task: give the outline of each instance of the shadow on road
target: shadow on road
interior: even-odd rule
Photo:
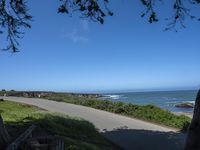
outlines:
[[[118,130],[110,131],[106,131],[106,132],[102,134],[113,142],[117,143],[126,150],[183,150],[185,139],[185,134],[181,133],[173,132],[166,132],[154,131],[144,130],[124,129],[116,129]]]

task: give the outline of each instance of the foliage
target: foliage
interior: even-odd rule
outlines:
[[[170,1],[172,12],[172,16],[167,18],[166,20],[170,21],[169,22],[166,27],[165,30],[173,30],[177,31],[177,25],[179,25],[183,28],[185,28],[184,21],[186,17],[189,17],[190,19],[194,19],[199,21],[199,17],[196,16],[191,13],[191,8],[189,8],[195,5],[199,6],[198,5],[200,4],[200,0],[172,0],[174,1]],[[157,16],[158,16],[158,10],[157,10],[159,7],[155,5],[159,2],[161,6],[161,3],[164,3],[164,0],[140,0],[145,7],[146,8],[144,12],[142,13],[141,17],[148,15],[149,23],[158,22],[159,20]]]
[[[18,48],[17,47],[19,44],[17,40],[18,39],[22,37],[23,31],[22,33],[22,28],[31,28],[29,22],[32,18],[33,17],[28,14],[28,9],[25,0],[0,0],[0,35],[4,35],[8,42],[7,45],[8,46],[2,49],[5,50],[11,50],[14,52],[18,52]],[[2,40],[1,43],[3,43]]]
[[[115,102],[107,100],[103,100],[93,99],[85,97],[78,97],[75,93],[74,95],[70,95],[63,93],[52,93],[41,98],[43,98],[60,102],[72,103],[73,104],[81,105],[94,108],[111,112],[119,114],[144,120],[163,125],[180,129],[184,131],[186,130],[192,120],[188,117],[183,115],[179,116],[176,115],[166,110],[164,110],[156,106],[152,105],[147,105],[145,106],[141,105],[137,105],[129,103],[119,102]],[[16,92],[8,91],[10,92],[6,92],[8,96],[11,95],[15,96]],[[2,95],[3,96],[5,92],[0,91],[0,95]]]
[[[107,5],[109,2],[109,0],[75,0],[61,0],[62,5],[58,8],[58,12],[61,13],[68,13],[66,14],[77,12],[77,11],[80,12],[82,17],[91,19],[91,20],[99,22],[102,24],[104,23],[104,17],[108,15],[111,16],[114,14],[108,9]]]
[[[26,0],[0,0],[0,35],[3,36],[6,42],[6,48],[0,48],[4,50],[9,50],[13,52],[14,53],[19,51],[18,47],[19,45],[18,40],[22,37],[23,33],[22,31],[26,28],[31,28],[30,21],[32,20],[32,16],[28,14],[28,10],[29,10],[28,6],[26,4]],[[80,12],[82,18],[89,18],[90,20],[99,22],[102,24],[104,23],[104,19],[107,15],[111,16],[114,14],[108,9],[107,5],[109,2],[109,0],[60,0],[60,5],[58,9],[58,13],[62,13],[71,14],[76,12]]]
[[[28,14],[29,7],[26,4],[26,0],[0,0],[0,35],[6,37],[5,40],[6,48],[3,48],[3,50],[9,50],[13,52],[19,52],[18,45],[19,47],[18,39],[22,37],[24,28],[31,28],[30,21],[32,20],[32,16]],[[110,0],[60,0],[60,5],[58,9],[58,13],[67,14],[72,14],[76,12],[80,13],[81,18],[86,18],[99,23],[103,24],[105,16],[112,16],[113,14],[107,6]],[[188,18],[199,20],[199,18],[194,15],[192,15],[190,10],[190,6],[195,5],[195,6],[200,4],[200,0],[174,0],[169,2],[172,9],[173,15],[168,18],[169,22],[167,25],[166,30],[170,30],[173,29],[177,32],[176,26],[178,23],[181,27],[185,27],[184,22],[185,17],[190,17]],[[163,2],[165,0],[139,0],[145,8],[141,16],[142,17],[147,16],[149,22],[152,23],[159,21],[158,16],[158,12],[157,8],[160,8],[156,4]],[[3,43],[3,41],[0,42]]]
[[[183,115],[179,116],[176,115],[168,111],[162,109],[153,105],[151,105],[141,106],[129,103],[129,104],[122,102],[114,102],[107,100],[97,100],[93,99],[81,98],[71,96],[67,96],[64,94],[54,94],[52,95],[46,98],[46,99],[75,104],[86,106],[111,112],[123,115],[140,119],[167,126],[177,128],[183,131],[185,131],[189,125],[191,121],[192,120],[188,117]]]
[[[31,125],[29,124],[34,124],[37,126],[36,131],[32,135],[48,134],[53,135],[60,136],[64,139],[65,143],[65,149],[69,150],[95,150],[93,149],[99,150],[103,149],[108,150],[115,149],[119,149],[118,147],[112,144],[99,134],[93,125],[87,121],[79,118],[74,118],[66,116],[60,114],[56,114],[48,113],[36,107],[21,104],[7,101],[3,102],[0,102],[0,112],[5,122],[5,124],[8,129],[9,134],[14,138],[21,133]]]

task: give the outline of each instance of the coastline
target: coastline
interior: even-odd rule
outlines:
[[[183,115],[184,115],[191,118],[193,117],[193,112],[171,112],[174,114],[178,116]]]
[[[154,105],[159,107],[165,110],[167,110],[173,113],[175,112],[176,114],[176,111],[178,115],[183,114],[190,117],[191,119],[193,110],[192,105],[194,105],[196,96],[196,91],[194,90],[187,90],[185,91],[164,91],[144,92],[136,92],[122,93],[118,93],[104,94],[103,100],[110,100],[114,102],[119,102],[119,101],[127,103],[130,103],[138,105]],[[179,106],[181,107],[176,107],[176,105],[186,104],[187,102],[187,105],[191,105],[191,107]]]
[[[127,150],[132,150],[132,148],[140,149],[144,150],[148,149],[179,150],[183,149],[184,145],[185,134],[178,131],[178,129],[174,129],[166,127],[156,124],[141,120],[109,112],[88,107],[79,105],[71,104],[63,102],[59,102],[40,98],[33,98],[11,97],[6,97],[7,100],[17,102],[24,103],[29,105],[33,105],[55,113],[60,113],[74,117],[80,117],[94,124],[97,129],[99,130],[102,135],[112,142]],[[144,140],[147,141],[147,144],[144,144]],[[164,144],[164,149],[162,148]],[[156,143],[160,143],[159,145]]]

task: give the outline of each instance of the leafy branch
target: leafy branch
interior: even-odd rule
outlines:
[[[17,40],[23,37],[24,32],[22,32],[22,28],[31,28],[31,25],[29,24],[30,20],[31,22],[32,16],[28,15],[27,11],[28,11],[26,3],[24,0],[1,0],[0,3],[0,34],[6,36],[7,44],[8,45],[3,48],[1,47],[2,50],[11,50],[12,52],[16,52],[20,51],[18,49],[19,44]]]
[[[32,20],[32,16],[28,14],[28,8],[26,0],[0,0],[0,37],[5,37],[5,41],[1,39],[0,50],[4,50],[14,52],[19,52],[19,42],[18,44],[19,39],[23,38],[24,33],[24,29],[31,28],[30,24]],[[86,18],[95,22],[100,22],[98,23],[103,24],[106,16],[113,16],[113,13],[108,7],[110,0],[59,0],[60,4],[58,9],[58,13],[67,14],[72,14],[76,13],[76,12],[80,14],[81,18]],[[190,12],[189,6],[196,5],[200,4],[200,0],[172,0],[170,2],[172,7],[172,11],[173,15],[167,19],[169,21],[165,29],[166,30],[173,30],[177,31],[177,27],[180,26],[185,29],[185,18],[188,17],[192,19],[200,20],[197,16],[191,15],[191,10]],[[145,9],[141,16],[142,17],[147,16],[149,23],[154,23],[159,21],[158,16],[158,12],[156,6],[158,2],[164,2],[164,0],[140,0]]]

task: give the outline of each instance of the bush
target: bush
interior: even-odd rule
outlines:
[[[45,98],[47,99],[75,104],[86,106],[98,109],[107,111],[132,117],[156,123],[163,125],[180,129],[185,131],[189,125],[191,121],[190,117],[184,116],[178,116],[170,112],[153,105],[150,105],[142,106],[129,103],[129,104],[122,102],[114,102],[107,100],[103,100],[91,99],[83,97],[71,96],[66,96],[65,94],[55,93],[51,95],[49,95]]]

